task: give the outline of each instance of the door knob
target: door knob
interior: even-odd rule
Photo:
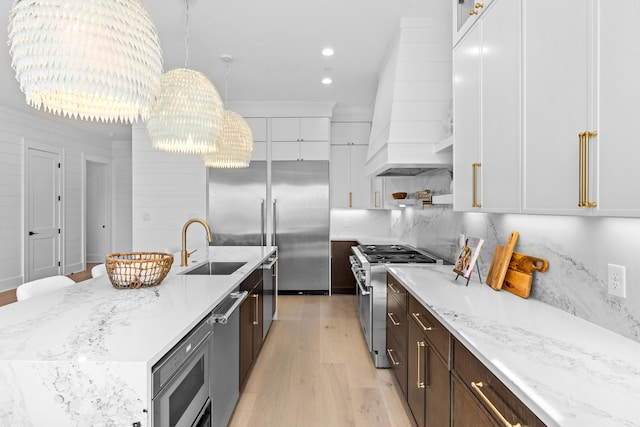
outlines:
[[[39,233],[31,231],[29,231],[29,236],[31,236],[39,234]]]

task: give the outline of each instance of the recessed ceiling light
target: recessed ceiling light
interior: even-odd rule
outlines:
[[[322,50],[322,55],[327,56],[333,56],[335,52],[334,51],[332,48],[328,47]]]
[[[328,85],[332,84],[333,80],[329,77],[326,77],[322,79],[322,83],[326,85]]]

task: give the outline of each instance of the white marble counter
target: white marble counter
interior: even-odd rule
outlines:
[[[104,275],[64,289],[0,308],[0,426],[130,426],[137,421],[143,426],[149,426],[150,374],[151,367],[259,265],[273,253],[275,247],[210,247],[209,259],[219,261],[247,261],[245,265],[231,275],[217,276],[178,275],[183,271],[205,261],[203,254],[194,253],[189,267],[179,267],[180,257],[176,256],[170,273],[159,286],[142,289],[115,289]]]
[[[388,270],[420,301],[503,382],[549,426],[589,427],[628,426],[640,426],[640,344],[539,301],[520,298],[506,291],[496,291],[474,279],[465,287],[465,280],[455,278],[450,266],[411,265],[407,266],[388,266]]]

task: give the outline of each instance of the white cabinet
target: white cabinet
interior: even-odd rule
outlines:
[[[271,133],[272,155],[272,160],[330,160],[329,136],[330,130],[330,119],[323,117],[312,117],[308,118],[271,118]]]
[[[455,46],[460,40],[475,24],[478,19],[485,11],[493,0],[487,0],[481,1],[473,0],[452,0],[453,10],[453,45]]]
[[[521,144],[521,127],[520,123],[521,93],[520,69],[521,61],[520,36],[521,32],[520,17],[520,2],[512,0],[494,0],[491,8],[486,10],[476,24],[454,49],[454,209],[458,211],[520,212]]]
[[[364,170],[367,156],[370,127],[370,122],[336,122],[331,124],[331,208],[355,208],[364,209],[372,207],[371,192],[371,179],[367,178]]]
[[[259,160],[267,160],[267,125],[266,123],[267,119],[262,117],[257,118],[255,117],[247,117],[245,120],[251,129],[254,142],[254,145],[251,159],[252,161]]]
[[[640,172],[636,160],[640,154],[640,146],[635,142],[637,113],[635,106],[640,95],[640,49],[635,42],[640,36],[637,20],[640,10],[640,3],[632,0],[577,0],[558,2],[550,0],[525,0],[525,66],[526,83],[524,165],[524,212],[531,213],[618,216],[640,216],[640,199],[629,191],[629,187],[640,180]],[[583,140],[579,135],[589,133]]]

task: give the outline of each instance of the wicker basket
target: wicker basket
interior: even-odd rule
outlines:
[[[396,200],[399,200],[404,199],[407,197],[407,193],[405,192],[395,192],[397,193],[392,193],[392,198]]]
[[[154,252],[129,252],[127,253],[114,253],[107,256],[105,265],[110,281],[114,287],[124,289],[135,289],[159,285],[166,276],[170,269],[173,262],[173,254]]]

